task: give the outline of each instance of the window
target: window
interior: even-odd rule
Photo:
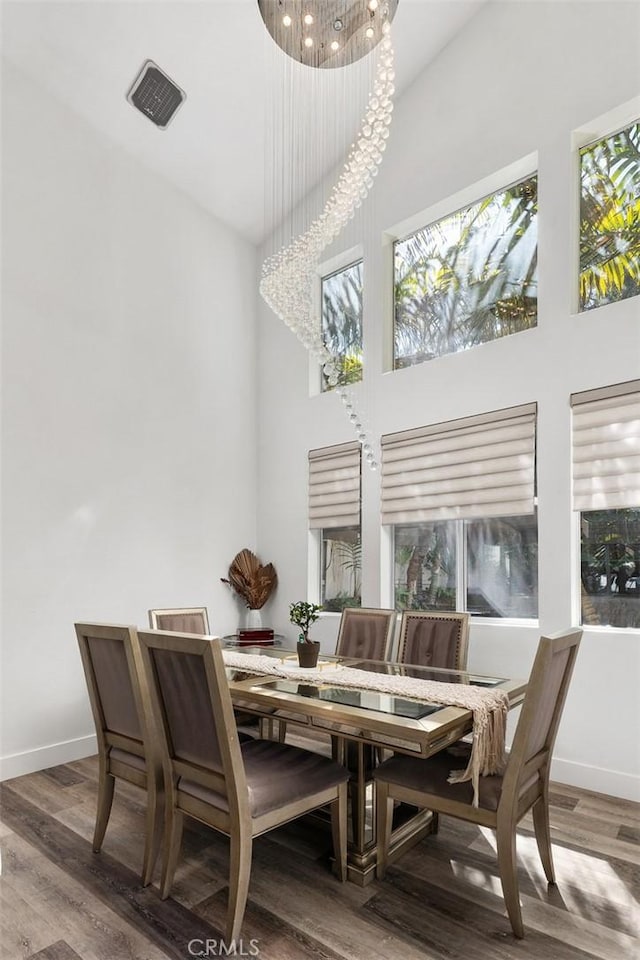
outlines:
[[[590,511],[581,513],[581,600],[582,624],[607,626],[640,628],[640,509],[622,509],[605,511]]]
[[[473,616],[523,618],[536,618],[538,614],[538,543],[537,514],[527,516],[494,518],[465,522],[466,544],[466,608]]]
[[[322,533],[321,560],[321,585],[320,596],[323,609],[330,612],[340,612],[346,607],[361,607],[361,545],[360,526],[356,526],[328,529],[323,528]]]
[[[633,628],[640,628],[640,380],[625,383],[572,395],[573,412],[573,505],[580,518],[580,578],[581,618],[583,624]]]
[[[506,517],[467,521],[453,520],[444,522],[394,526],[394,603],[397,610],[408,609],[446,611],[465,610],[477,617],[536,619],[538,611],[538,566],[537,515],[523,517]],[[458,543],[463,561],[461,567],[457,565]]]
[[[586,310],[640,294],[640,120],[630,126],[613,135],[584,147],[580,152],[581,202],[580,207],[580,310]]]
[[[538,609],[537,517],[534,504],[536,408],[534,404],[382,437],[382,477],[383,523],[393,526],[394,560],[394,602],[397,609],[466,610],[476,616],[507,618],[536,618]]]
[[[394,604],[397,610],[430,610],[455,611],[457,607],[456,574],[456,521],[400,525],[394,526]]]
[[[338,612],[347,607],[361,607],[361,571],[362,567],[360,525],[361,485],[361,448],[358,442],[345,444],[309,451],[309,525],[311,530],[318,531],[320,556],[320,573],[319,598],[324,610]]]
[[[363,265],[362,260],[322,278],[321,285],[322,315],[322,339],[330,354],[340,360],[340,370],[338,385],[346,385],[360,381],[362,377],[363,360],[362,343],[362,311]],[[322,391],[333,389],[323,371],[322,376]]]
[[[532,176],[430,225],[394,245],[395,276],[394,365],[396,369],[467,349],[473,346],[533,327],[537,324],[537,176]]]

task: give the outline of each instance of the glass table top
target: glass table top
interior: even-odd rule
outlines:
[[[421,719],[438,710],[443,709],[441,705],[424,703],[409,700],[385,693],[367,690],[356,690],[351,688],[326,685],[318,686],[300,683],[295,681],[276,679],[260,685],[261,689],[296,695],[316,700],[414,719]]]
[[[327,670],[320,683],[306,683],[298,678],[276,677],[250,672],[237,667],[227,667],[227,677],[234,682],[253,680],[259,685],[261,691],[306,698],[321,703],[340,705],[415,720],[420,720],[442,709],[442,705],[410,699],[387,692],[359,689],[331,683],[334,670]],[[447,670],[425,666],[328,656],[322,655],[323,662],[365,671],[393,676],[403,676],[420,679],[488,688],[500,686],[505,681],[501,678],[483,676],[466,671]],[[270,651],[268,656],[281,659],[291,655],[288,651]],[[264,650],[254,650],[262,654]]]

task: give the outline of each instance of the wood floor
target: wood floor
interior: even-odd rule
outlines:
[[[427,838],[390,869],[386,880],[361,889],[351,884],[339,885],[328,869],[328,837],[319,825],[298,822],[255,841],[249,901],[238,955],[257,955],[260,960],[499,960],[538,958],[542,960],[623,960],[640,957],[638,896],[639,892],[640,818],[637,804],[555,784],[552,797],[552,825],[558,886],[547,888],[528,820],[522,822],[518,838],[521,896],[527,938],[515,941],[502,904],[491,832],[442,817],[439,835]],[[220,940],[226,906],[227,840],[192,822],[185,834],[184,849],[171,899],[160,901],[156,885],[142,890],[138,877],[143,852],[143,794],[135,788],[119,784],[102,853],[94,856],[90,846],[95,813],[97,763],[91,758],[5,782],[0,788],[2,865],[0,904],[2,960],[160,960],[167,957],[186,960],[204,950],[203,941]],[[209,956],[221,955],[218,947],[209,943]]]

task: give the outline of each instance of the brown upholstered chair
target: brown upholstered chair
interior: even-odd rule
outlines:
[[[497,830],[498,867],[507,911],[515,936],[522,939],[524,931],[519,900],[516,861],[516,826],[528,810],[532,809],[536,841],[546,877],[550,884],[555,883],[549,827],[549,775],[554,743],[582,633],[579,629],[540,639],[508,761],[503,775],[480,777],[479,807],[472,807],[472,785],[468,782],[449,784],[448,779],[451,769],[466,766],[466,762],[456,761],[445,751],[425,760],[406,756],[395,756],[381,765],[374,773],[377,797],[377,878],[383,879],[388,860],[393,804],[395,799]]]
[[[97,737],[99,765],[98,804],[93,843],[94,853],[100,851],[111,812],[115,782],[119,778],[144,789],[147,793],[146,834],[141,882],[146,886],[151,880],[162,831],[163,778],[160,757],[154,749],[148,693],[141,668],[140,653],[135,628],[115,625],[76,623],[75,628],[81,655]]]
[[[210,635],[207,607],[195,607],[193,608],[158,609],[149,609],[149,625],[153,629],[203,635]]]
[[[343,657],[358,659],[385,660],[389,659],[393,643],[397,615],[396,610],[372,608],[346,608],[342,611],[336,644],[335,655]],[[279,725],[279,738],[283,743],[286,735],[286,723],[283,719]]]
[[[197,607],[195,608],[156,609],[149,610],[149,625],[153,629],[206,636],[210,635],[207,607]],[[237,724],[245,727],[245,739],[250,735],[247,728],[255,728],[255,732],[262,731],[262,726],[256,717],[244,712],[246,711],[234,711]]]
[[[469,614],[452,612],[436,613],[429,611],[405,611],[402,614],[400,625],[397,658],[398,662],[446,669],[465,670],[467,661],[469,624]]]
[[[394,638],[397,615],[395,609],[371,608],[346,608],[342,611],[336,644],[335,655],[357,659],[386,660],[390,658]],[[347,765],[351,775],[349,789],[351,799],[353,839],[361,849],[364,845],[365,824],[360,815],[362,805],[358,798],[359,793],[366,790],[371,780],[370,771],[377,757],[374,749],[360,742],[342,742],[340,737],[331,736],[331,755]],[[302,735],[305,741],[309,739],[309,749],[318,751],[323,749],[322,743]],[[286,721],[279,721],[279,739],[284,742],[286,735]]]
[[[345,608],[342,612],[336,646],[336,655],[345,657],[376,660],[389,660],[394,637],[397,614],[395,610],[370,608]]]
[[[373,608],[346,608],[342,611],[336,646],[336,656],[384,661],[390,659],[394,639],[397,616],[395,609]],[[345,742],[343,754],[351,775],[349,788],[351,799],[353,839],[360,849],[365,845],[365,824],[360,815],[362,805],[358,798],[359,793],[367,790],[367,784],[371,782],[371,771],[377,760],[377,751],[361,742]],[[341,748],[338,738],[332,736],[332,755],[340,758]]]
[[[139,633],[143,664],[162,748],[166,798],[166,814],[161,887],[162,899],[169,895],[180,851],[184,814],[189,815],[230,837],[230,879],[226,937],[233,940],[239,936],[245,910],[250,876],[253,838],[325,804],[331,804],[333,840],[338,877],[346,879],[346,828],[348,771],[332,760],[295,747],[271,741],[239,742],[220,643],[212,639],[150,631]]]

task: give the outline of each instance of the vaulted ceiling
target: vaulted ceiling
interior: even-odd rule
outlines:
[[[265,122],[268,99],[284,95],[273,74],[273,42],[265,31],[256,0],[154,0],[146,2],[80,0],[31,2],[4,0],[2,7],[2,54],[16,67],[149,168],[166,178],[214,215],[257,244],[265,235]],[[393,26],[398,96],[478,10],[485,0],[400,0]],[[187,92],[187,99],[166,131],[161,131],[126,102],[127,91],[144,60],[153,59]],[[363,104],[352,103],[354,134]],[[327,171],[340,157],[326,156]]]

